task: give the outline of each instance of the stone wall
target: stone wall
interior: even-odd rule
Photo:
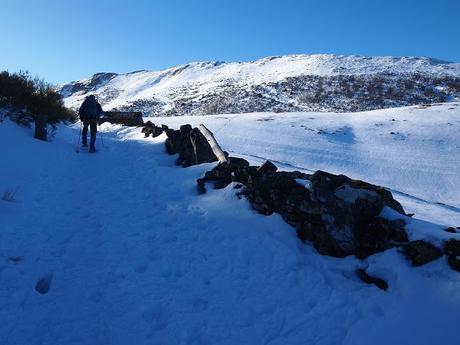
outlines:
[[[401,205],[387,189],[342,175],[336,175],[323,171],[307,174],[297,171],[280,171],[272,162],[267,161],[260,166],[252,166],[243,158],[229,157],[226,152],[227,162],[218,164],[197,181],[198,192],[203,195],[209,185],[218,190],[232,184],[238,197],[246,197],[255,212],[265,215],[277,213],[289,224],[295,228],[299,239],[312,244],[320,254],[338,257],[353,255],[361,259],[382,251],[396,247],[415,266],[420,266],[446,255],[451,268],[460,272],[460,240],[452,239],[445,242],[443,248],[438,248],[428,242],[420,240],[410,242],[405,229],[406,221],[411,215],[407,215]],[[147,135],[158,136],[164,131],[167,136],[165,143],[167,152],[171,155],[178,154],[176,164],[186,167],[197,164],[217,161],[207,141],[197,129],[188,124],[181,126],[179,130],[174,130],[164,126],[159,127],[148,122],[142,131]],[[363,281],[374,284],[386,291],[387,285],[378,278],[369,276],[361,269],[357,274]],[[381,216],[384,207],[392,208],[401,217],[390,220]],[[456,232],[455,228],[449,228],[445,231]]]

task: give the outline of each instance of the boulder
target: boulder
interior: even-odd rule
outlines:
[[[442,256],[442,252],[440,250],[430,243],[422,240],[415,240],[403,245],[402,253],[410,260],[413,266],[420,266],[430,262],[439,258]]]
[[[180,127],[179,130],[166,129],[167,138],[165,143],[167,152],[172,155],[175,154],[179,154],[176,164],[185,167],[193,165],[216,161],[217,160],[207,140],[206,139],[197,128],[193,128],[188,124]]]

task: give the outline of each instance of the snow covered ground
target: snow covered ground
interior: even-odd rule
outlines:
[[[318,255],[312,247],[299,241],[294,230],[277,215],[267,217],[254,213],[246,200],[237,198],[231,186],[223,190],[209,190],[206,195],[197,196],[195,180],[214,165],[206,164],[185,169],[174,166],[175,158],[164,153],[164,136],[144,139],[139,129],[103,125],[104,145],[98,140],[98,154],[74,153],[79,126],[60,126],[52,142],[41,142],[31,138],[31,131],[5,121],[0,126],[0,198],[6,192],[16,192],[11,201],[0,200],[0,343],[5,345],[58,344],[306,344],[457,344],[458,311],[460,307],[460,275],[449,269],[444,258],[415,269],[394,249],[361,261],[355,258],[337,259]],[[446,238],[460,236],[442,231],[446,224],[460,226],[460,104],[448,104],[421,109],[416,107],[352,114],[322,114],[312,113],[233,115],[213,117],[154,118],[154,122],[172,125],[203,122],[213,131],[224,148],[257,163],[269,157],[284,169],[323,169],[380,184],[410,195],[395,194],[408,211],[417,213],[407,226],[411,239],[427,238],[436,243]],[[354,273],[356,268],[362,268],[387,280],[390,287],[387,293],[361,282]],[[43,277],[51,282],[48,293],[40,295],[34,288]]]

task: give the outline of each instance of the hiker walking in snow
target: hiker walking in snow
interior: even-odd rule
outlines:
[[[83,123],[82,138],[82,146],[87,148],[87,137],[88,127],[90,127],[90,146],[89,153],[96,153],[95,147],[95,143],[97,130],[97,126],[99,118],[103,113],[103,110],[101,106],[97,101],[94,95],[90,95],[86,97],[79,110],[79,114],[80,118]]]

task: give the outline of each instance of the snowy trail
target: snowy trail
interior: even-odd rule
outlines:
[[[402,344],[415,339],[418,344],[453,343],[457,313],[460,304],[459,275],[447,269],[443,259],[415,270],[394,250],[360,261],[354,258],[338,259],[320,256],[309,246],[299,242],[294,230],[275,215],[266,218],[252,212],[246,200],[239,200],[231,187],[198,196],[194,181],[213,165],[209,164],[183,169],[174,166],[174,158],[164,154],[163,137],[143,139],[138,130],[105,127],[105,144],[96,155],[74,153],[72,148],[77,128],[61,127],[54,143],[38,143],[32,140],[5,155],[37,151],[25,160],[37,164],[28,181],[19,173],[23,185],[15,203],[0,203],[2,230],[0,234],[0,253],[4,260],[0,265],[0,338],[5,345],[58,344],[280,344]],[[389,281],[390,290],[386,293],[359,281],[353,272],[358,267],[366,267]],[[36,282],[45,275],[53,275],[48,293],[41,295],[34,290]],[[12,160],[4,173],[8,178],[8,171],[24,171],[24,161]],[[21,256],[19,263],[8,260],[14,256]]]

